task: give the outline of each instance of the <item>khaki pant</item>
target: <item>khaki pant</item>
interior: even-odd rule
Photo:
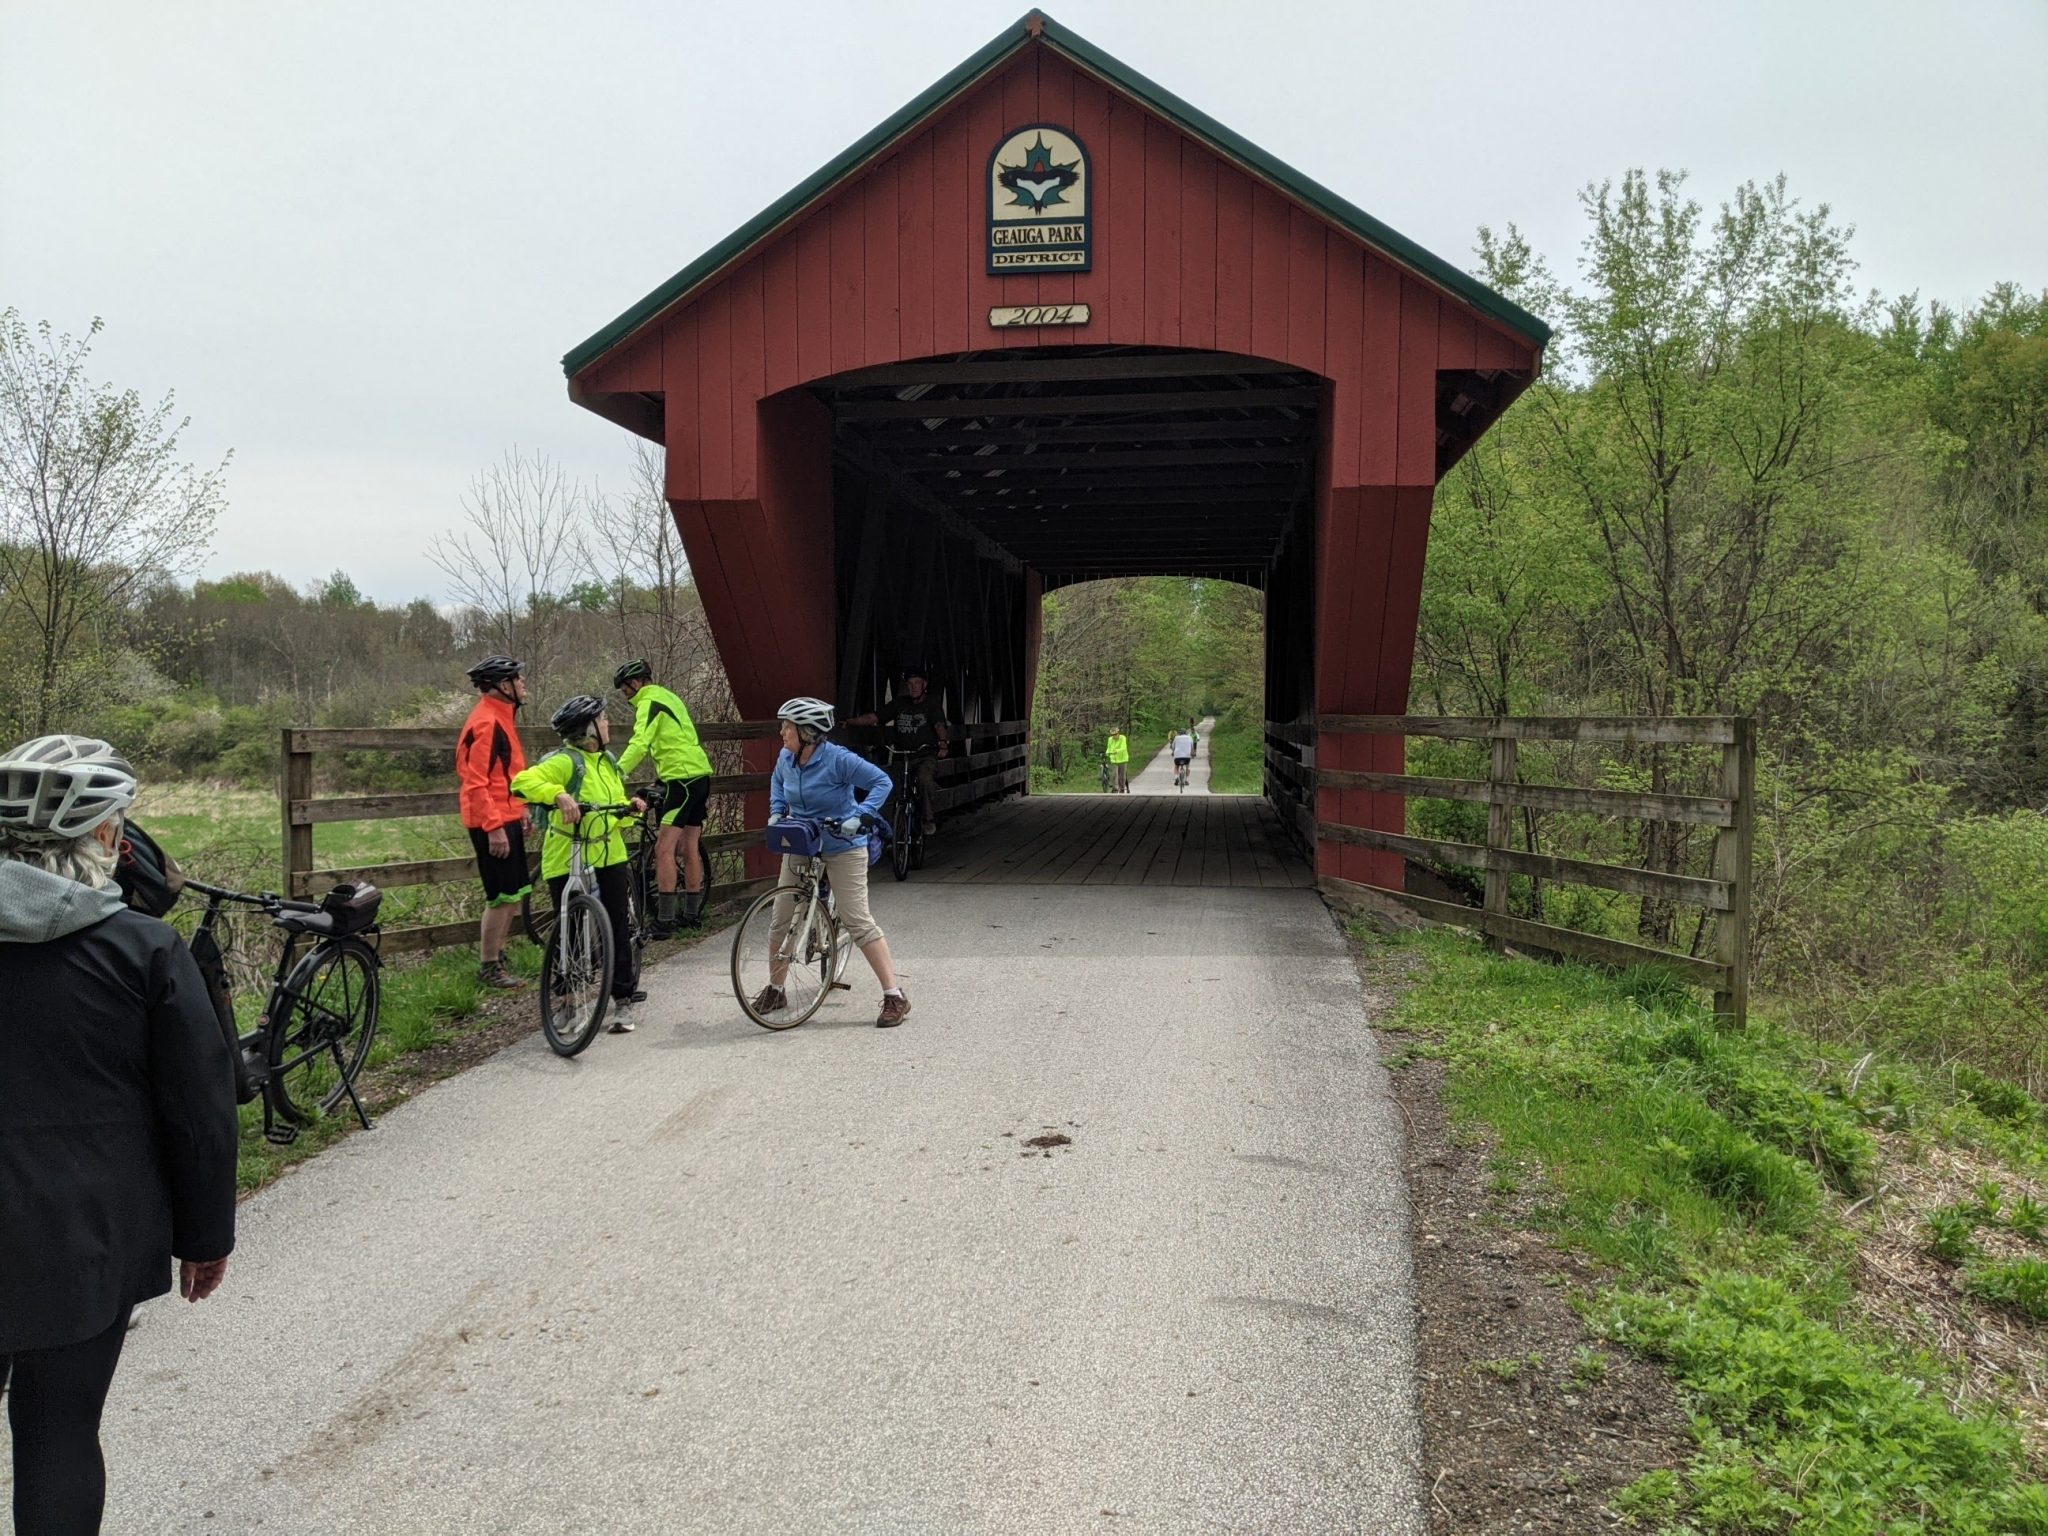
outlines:
[[[837,914],[842,930],[861,948],[885,937],[870,913],[867,893],[868,850],[860,848],[824,856]],[[771,925],[771,949],[779,949],[792,924],[795,898],[793,892],[799,867],[807,861],[783,855]]]

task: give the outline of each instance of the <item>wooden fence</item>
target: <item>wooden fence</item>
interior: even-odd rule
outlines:
[[[1492,939],[1615,965],[1654,964],[1713,991],[1716,1012],[1739,1022],[1746,1017],[1749,975],[1747,940],[1754,813],[1755,725],[1747,718],[1481,718],[1327,715],[1310,722],[1266,723],[1267,795],[1308,848],[1320,842],[1353,845],[1484,871],[1482,907],[1326,876],[1319,882],[1336,893],[1366,892],[1401,904],[1429,919],[1476,929]],[[1704,909],[1714,917],[1711,957],[1627,942],[1516,916],[1509,911],[1510,879],[1517,875],[1582,884]],[[1543,854],[1512,846],[1512,814],[1516,809],[1574,813],[1713,828],[1711,875],[1704,878]],[[1715,795],[1700,797],[1520,783],[1516,749],[1524,741],[1607,743],[1720,750]],[[1348,790],[1479,803],[1489,807],[1485,844],[1444,841],[1331,822],[1316,813],[1317,790]],[[1490,744],[1486,779],[1450,779],[1317,766],[1314,753],[1318,734],[1480,740]]]
[[[287,728],[283,733],[280,791],[283,838],[283,891],[295,897],[316,896],[338,882],[367,880],[384,889],[476,881],[474,856],[391,862],[350,867],[315,867],[314,828],[319,824],[457,815],[460,795],[454,789],[415,793],[315,796],[315,761],[318,754],[345,752],[425,752],[451,758],[455,731],[450,728]],[[936,811],[952,811],[1021,787],[1028,778],[1028,722],[1006,721],[957,727],[955,752],[941,762]],[[474,918],[385,930],[381,949],[391,954],[474,942],[478,921]],[[699,738],[707,745],[774,741],[775,722],[697,723]],[[713,774],[712,797],[742,796],[767,790],[767,772]],[[760,845],[760,827],[705,834],[705,851],[715,855]],[[714,906],[765,887],[765,878],[715,883],[710,899]],[[554,732],[536,729],[521,732],[530,762],[560,745]],[[880,739],[878,730],[848,727],[840,739]]]
[[[474,857],[392,862],[365,866],[315,868],[314,826],[331,823],[457,815],[458,791],[315,797],[314,758],[323,752],[420,751],[452,758],[455,731],[449,728],[287,728],[283,734],[280,800],[284,846],[284,890],[295,897],[313,896],[342,881],[367,880],[385,889],[456,882],[474,882],[477,873]],[[382,949],[391,954],[475,941],[478,920],[471,919],[390,929],[383,934]],[[774,722],[698,723],[699,737],[708,745],[773,739]],[[766,790],[768,773],[714,774],[710,788],[714,798]],[[759,844],[762,833],[756,828],[705,835],[706,852],[716,854]],[[530,761],[560,746],[554,732],[536,729],[520,732]],[[714,885],[710,897],[714,904],[741,896],[762,882],[745,880]]]

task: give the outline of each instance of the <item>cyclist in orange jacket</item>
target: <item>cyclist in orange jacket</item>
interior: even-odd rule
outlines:
[[[505,966],[504,950],[522,900],[532,887],[524,840],[526,804],[511,793],[511,779],[527,766],[517,724],[517,711],[528,695],[521,662],[509,656],[492,655],[467,670],[480,696],[456,744],[460,813],[475,850],[486,901],[479,938],[480,978],[487,987],[513,991],[526,985]]]

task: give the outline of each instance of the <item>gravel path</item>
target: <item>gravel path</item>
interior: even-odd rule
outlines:
[[[903,1029],[876,1032],[871,976],[798,1031],[771,1035],[746,1023],[731,998],[722,937],[662,965],[635,1035],[600,1038],[578,1062],[557,1061],[536,1036],[410,1102],[248,1203],[229,1284],[207,1305],[153,1304],[130,1341],[107,1416],[111,1532],[975,1532],[1422,1532],[1411,1355],[1411,1292],[1398,1126],[1339,934],[1310,891],[919,887],[875,890],[916,1007]]]

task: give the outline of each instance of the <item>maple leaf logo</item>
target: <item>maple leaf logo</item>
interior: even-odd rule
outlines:
[[[1079,160],[1056,164],[1041,132],[1035,143],[1026,151],[1023,164],[1015,166],[998,165],[997,181],[1013,195],[1011,206],[1025,207],[1035,213],[1043,213],[1064,202],[1064,193],[1079,181]]]

